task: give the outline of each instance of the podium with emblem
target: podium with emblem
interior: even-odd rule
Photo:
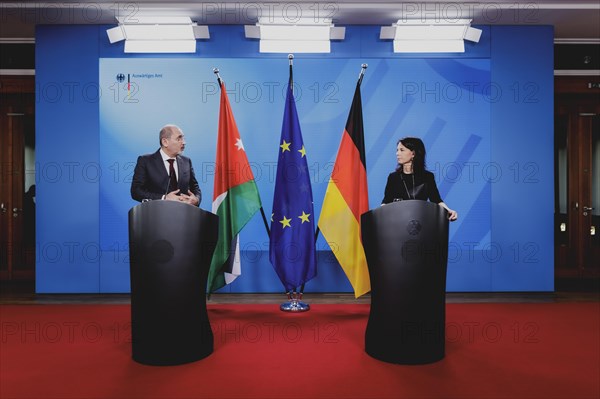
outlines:
[[[449,226],[447,210],[436,204],[419,200],[406,200],[385,205],[361,215],[362,236],[371,282],[371,308],[365,335],[365,350],[370,356],[383,361],[400,364],[423,364],[441,360],[445,355],[445,295]]]
[[[132,358],[139,363],[153,365],[175,365],[192,362],[209,356],[213,351],[213,336],[206,308],[206,285],[209,268],[218,237],[218,216],[190,205],[172,201],[148,201],[133,207],[129,212],[132,344]]]

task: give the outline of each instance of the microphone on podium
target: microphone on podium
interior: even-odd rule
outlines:
[[[166,188],[163,195],[162,199],[165,200],[169,192],[170,180],[170,175],[168,175],[166,181]]]

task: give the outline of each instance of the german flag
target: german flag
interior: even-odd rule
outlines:
[[[362,72],[356,88],[348,118],[337,155],[333,171],[329,181],[324,199],[318,226],[352,285],[356,298],[370,291],[370,282],[366,259],[361,239],[360,214],[369,211],[362,109],[360,86],[362,79]]]

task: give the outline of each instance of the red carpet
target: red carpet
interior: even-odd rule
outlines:
[[[206,359],[181,366],[159,367],[140,365],[132,360],[129,328],[130,308],[124,305],[13,305],[0,307],[0,398],[356,398],[600,398],[600,303],[551,303],[547,304],[448,304],[446,358],[434,364],[418,366],[392,365],[373,359],[364,352],[364,333],[369,310],[369,305],[313,305],[312,311],[302,314],[281,313],[276,305],[209,305],[209,314],[215,337],[215,352]]]

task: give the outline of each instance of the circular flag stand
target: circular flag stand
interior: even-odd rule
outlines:
[[[286,312],[305,312],[310,310],[310,305],[302,301],[302,292],[288,292],[288,301],[280,305],[280,310]]]

